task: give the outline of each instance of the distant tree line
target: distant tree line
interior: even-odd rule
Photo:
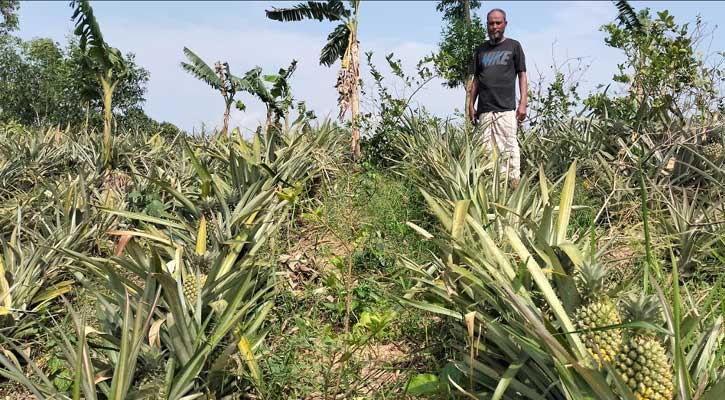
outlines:
[[[47,124],[76,127],[87,126],[94,128],[103,128],[103,91],[92,71],[83,66],[84,57],[76,37],[71,37],[65,47],[49,38],[37,38],[25,41],[11,34],[20,26],[17,16],[18,1],[0,0],[0,13],[3,17],[0,26],[0,124],[12,121],[24,124]],[[160,123],[147,115],[142,108],[150,75],[148,70],[137,64],[133,53],[126,53],[125,58],[129,68],[115,89],[112,113],[116,128],[120,130],[156,130],[171,133],[178,132],[178,128],[167,122]]]

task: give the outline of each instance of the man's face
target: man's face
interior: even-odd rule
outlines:
[[[487,22],[487,28],[489,39],[492,43],[497,43],[502,40],[505,30],[507,24],[502,13],[496,11],[491,13],[488,17]]]

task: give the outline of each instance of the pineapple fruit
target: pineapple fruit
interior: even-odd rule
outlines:
[[[153,393],[153,398],[166,399],[166,393],[164,359],[164,353],[158,347],[152,347],[146,351],[143,358],[144,362],[144,366],[141,371],[140,378],[136,387],[138,391],[144,392],[149,394]]]
[[[221,206],[216,196],[210,195],[208,196],[200,196],[198,203],[199,208],[204,216],[209,220],[213,218],[216,213],[221,210]]]
[[[222,369],[226,367],[230,360],[230,354],[237,350],[234,350],[231,349],[233,343],[237,343],[234,341],[232,332],[228,332],[224,337],[217,345],[210,354],[207,359],[209,367],[213,369]]]
[[[581,267],[580,274],[584,302],[575,312],[574,318],[578,330],[584,331],[581,335],[582,340],[589,351],[600,366],[603,361],[612,362],[615,358],[622,340],[622,330],[617,328],[595,331],[591,331],[591,329],[621,324],[621,318],[615,300],[607,295],[605,285],[606,271],[602,265],[597,263],[586,263]]]
[[[714,142],[707,145],[703,146],[702,151],[703,156],[709,160],[715,162],[721,158],[723,154],[723,145],[719,142]]]
[[[617,371],[635,395],[638,400],[672,400],[673,394],[672,367],[668,359],[666,351],[653,332],[638,328],[631,331],[622,346],[616,358],[616,366]],[[658,318],[659,307],[656,298],[642,296],[629,299],[626,304],[629,315],[632,321],[640,321],[655,322]]]
[[[188,275],[186,280],[183,282],[182,291],[185,298],[192,303],[196,301],[198,295],[200,294],[201,290],[204,286],[207,279],[207,274],[200,274],[198,282],[194,275]]]

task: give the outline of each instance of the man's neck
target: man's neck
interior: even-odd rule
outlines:
[[[489,43],[493,45],[497,45],[502,43],[503,42],[507,39],[505,36],[502,36],[500,40],[496,42],[491,42],[489,39]]]

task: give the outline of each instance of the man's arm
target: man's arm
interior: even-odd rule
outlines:
[[[516,117],[519,122],[521,122],[526,118],[527,112],[526,108],[527,108],[528,85],[527,80],[526,71],[519,71],[518,74],[518,78],[520,94],[520,99],[518,107],[516,113]]]
[[[468,108],[468,115],[469,119],[472,123],[476,123],[476,108],[475,106],[478,94],[478,79],[474,76],[470,84],[470,92]]]

